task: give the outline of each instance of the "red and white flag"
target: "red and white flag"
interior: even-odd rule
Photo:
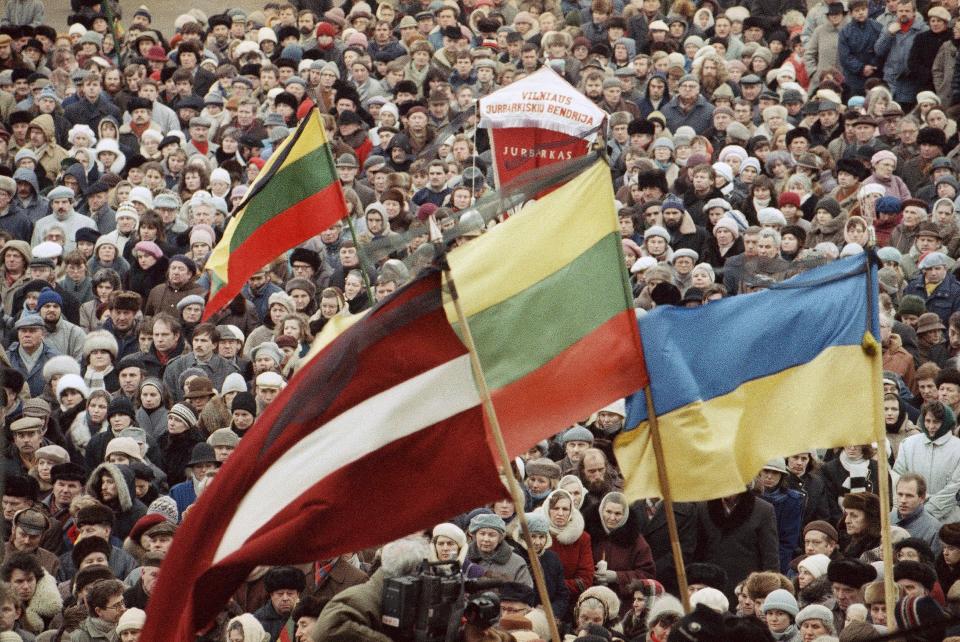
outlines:
[[[448,325],[442,306],[439,272],[430,271],[391,296],[304,366],[259,419],[188,514],[161,569],[160,579],[151,597],[142,642],[191,642],[213,619],[255,566],[304,563],[383,544],[506,495],[488,438],[466,348]]]

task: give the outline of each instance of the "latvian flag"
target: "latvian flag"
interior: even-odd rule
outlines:
[[[160,579],[151,599],[141,642],[193,642],[196,632],[208,625],[255,566],[304,563],[383,544],[507,494],[498,476],[466,350],[446,320],[442,306],[439,273],[431,270],[391,296],[304,366],[258,420],[204,494],[190,510],[161,569]]]

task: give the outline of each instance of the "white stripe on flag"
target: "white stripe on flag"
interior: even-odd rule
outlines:
[[[241,548],[248,538],[309,488],[333,473],[397,440],[408,436],[480,404],[473,378],[468,354],[462,355],[380,393],[349,409],[300,440],[271,465],[241,500],[214,556],[215,564]]]

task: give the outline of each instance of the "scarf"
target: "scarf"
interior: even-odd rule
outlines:
[[[84,375],[84,381],[91,391],[94,390],[106,390],[104,381],[105,377],[111,373],[114,369],[111,364],[108,368],[100,372],[94,371],[92,368],[88,368]]]
[[[848,473],[847,478],[843,481],[842,486],[849,491],[851,488],[850,479],[854,477],[867,478],[869,474],[869,460],[862,457],[856,460],[849,457],[844,449],[840,454],[839,460],[841,465]]]
[[[792,624],[786,628],[783,632],[777,633],[771,631],[773,638],[779,642],[791,642],[797,634],[797,629],[796,625]]]
[[[768,197],[768,198],[764,199],[760,199],[754,198],[752,200],[755,210],[759,211],[761,209],[768,207],[772,199]]]

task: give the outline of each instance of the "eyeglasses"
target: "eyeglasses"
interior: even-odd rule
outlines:
[[[103,608],[103,610],[126,610],[126,603],[122,600],[112,605],[109,605]]]

